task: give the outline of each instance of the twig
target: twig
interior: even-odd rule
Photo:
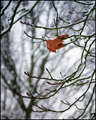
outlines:
[[[47,41],[41,38],[35,38],[29,35],[24,31],[24,32],[29,38],[41,40],[40,39],[43,41]]]

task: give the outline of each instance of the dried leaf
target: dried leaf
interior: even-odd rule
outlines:
[[[56,37],[54,40],[46,40],[47,48],[50,50],[48,51],[55,52],[56,52],[56,50],[66,46],[66,45],[61,42],[63,42],[62,39],[64,39],[68,37],[68,35],[66,34],[64,35]]]

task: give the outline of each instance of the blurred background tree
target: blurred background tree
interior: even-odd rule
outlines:
[[[54,118],[61,118],[66,119],[77,118],[77,119],[81,118],[94,119],[95,115],[95,97],[94,93],[95,89],[95,54],[95,1],[87,1],[83,2],[75,1],[24,1],[11,1],[1,1],[1,10],[0,14],[1,18],[1,36],[0,34],[1,42],[1,104],[1,118],[8,118],[6,119],[15,118],[19,119],[24,118],[38,118],[42,119],[47,118],[51,119]],[[50,39],[54,39],[58,35],[62,35],[67,34],[70,36],[64,42],[67,46],[59,50],[55,53],[49,52],[46,46],[46,40]]]

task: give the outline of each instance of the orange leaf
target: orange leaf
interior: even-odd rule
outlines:
[[[47,48],[50,50],[48,51],[55,52],[56,52],[56,50],[66,46],[66,45],[61,42],[64,42],[60,39],[64,39],[68,37],[68,35],[66,34],[64,35],[56,37],[54,40],[46,40]]]
[[[68,34],[64,34],[66,35],[58,36],[59,39],[63,39],[68,38]]]

